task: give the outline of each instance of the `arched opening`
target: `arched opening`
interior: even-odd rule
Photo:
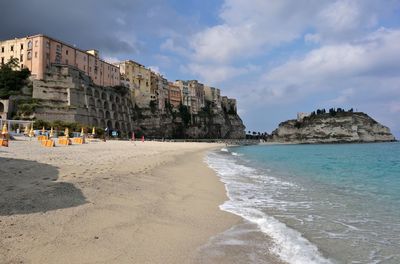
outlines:
[[[116,130],[120,130],[120,127],[119,122],[115,122],[115,128]]]
[[[96,90],[95,89],[94,95],[96,98],[100,98],[100,95],[98,91]]]
[[[117,105],[119,102],[120,104],[120,99],[117,95],[116,100]]]
[[[5,106],[4,108],[4,104],[0,102],[0,112],[4,112]]]
[[[101,99],[106,100],[107,100],[107,96],[105,92],[103,92],[101,96]]]
[[[111,99],[109,101],[113,102],[114,100],[114,96],[112,95],[111,94],[109,98]]]
[[[108,102],[104,102],[104,104],[103,108],[106,110],[110,109],[109,108]]]
[[[99,110],[98,113],[98,117],[102,119],[104,118],[104,112],[101,110]]]
[[[116,111],[116,105],[114,104],[112,104],[112,110],[115,111]]]
[[[100,122],[100,126],[101,128],[105,128],[106,126],[105,120],[103,118]]]
[[[96,117],[97,116],[97,112],[95,108],[92,107],[90,110],[90,116],[92,116]]]
[[[102,107],[102,103],[100,99],[97,99],[96,103],[96,107],[99,108],[101,108]]]
[[[95,106],[95,101],[93,97],[90,97],[89,100],[89,106]]]
[[[98,127],[99,123],[97,119],[95,118],[93,118],[92,121],[92,126]]]
[[[113,115],[114,120],[118,120],[118,114],[115,112]]]
[[[106,118],[107,119],[111,119],[111,116],[109,111],[107,111],[105,112]]]

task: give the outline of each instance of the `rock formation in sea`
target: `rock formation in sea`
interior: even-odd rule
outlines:
[[[273,131],[267,140],[268,142],[285,143],[302,143],[306,144],[315,143],[351,143],[374,142],[382,142],[395,141],[395,138],[388,127],[382,125],[366,114],[361,112],[346,112],[338,112],[314,114],[309,116],[299,116],[299,119],[290,120],[280,123],[277,129]]]

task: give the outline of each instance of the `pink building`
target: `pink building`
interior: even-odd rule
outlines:
[[[41,34],[22,38],[18,38],[4,41],[0,41],[0,63],[5,63],[12,58],[17,58],[21,68],[27,67],[33,76],[38,79],[42,79],[52,64],[70,65],[77,68],[92,78],[94,83],[101,86],[113,86],[120,85],[120,76],[118,67],[104,61],[99,58],[98,51],[94,50],[85,51],[77,48],[72,45],[63,42]]]

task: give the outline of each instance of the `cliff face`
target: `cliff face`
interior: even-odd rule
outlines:
[[[212,139],[221,138],[241,139],[245,138],[245,127],[241,119],[237,114],[229,113],[225,113],[222,109],[211,114],[205,115],[201,113],[191,116],[191,120],[190,123],[185,123],[182,119],[179,113],[161,113],[157,111],[153,112],[149,109],[137,109],[140,113],[133,123],[134,131],[139,134],[143,134],[148,137],[165,138],[200,138],[204,139],[208,138]]]
[[[374,142],[394,141],[395,139],[391,133],[389,128],[382,125],[364,113],[341,112],[333,116],[328,113],[304,118],[302,121],[290,120],[281,123],[277,129],[273,131],[268,140],[269,142],[290,143],[329,143]]]

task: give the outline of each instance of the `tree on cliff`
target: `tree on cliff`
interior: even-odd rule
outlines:
[[[20,70],[14,70],[19,68],[18,62],[18,58],[13,58],[5,64],[0,65],[0,98],[4,99],[8,99],[12,95],[19,94],[21,89],[23,88],[26,83],[26,81],[30,75],[30,71],[28,69],[24,68]]]

